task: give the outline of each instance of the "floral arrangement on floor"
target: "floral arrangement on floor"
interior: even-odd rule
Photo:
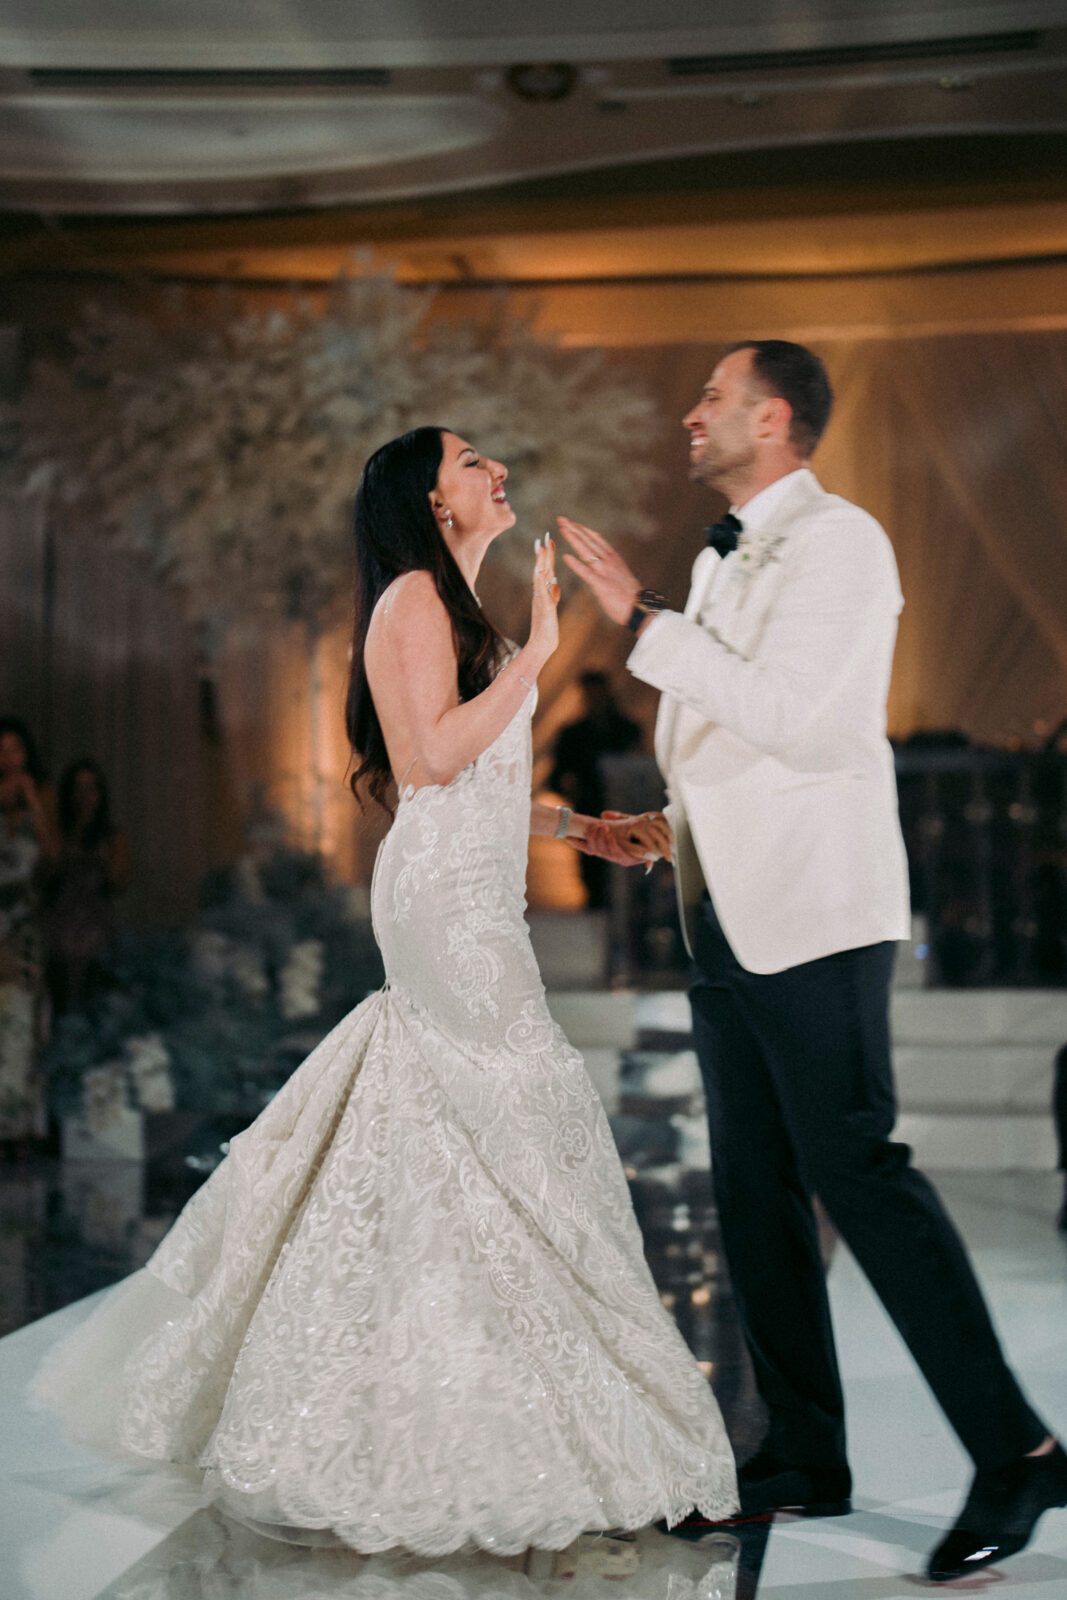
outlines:
[[[152,1112],[179,1110],[251,1120],[337,1020],[383,981],[383,973],[361,893],[329,881],[320,857],[282,848],[260,862],[248,854],[233,868],[212,875],[203,887],[203,910],[190,930],[128,934],[117,945],[109,984],[87,1012],[59,1018],[45,1061],[53,1110],[61,1117],[80,1116],[96,1135],[131,1109]]]

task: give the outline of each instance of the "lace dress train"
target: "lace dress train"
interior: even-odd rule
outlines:
[[[502,1554],[565,1547],[581,1530],[679,1519],[695,1506],[717,1518],[736,1507],[734,1464],[715,1400],[654,1289],[611,1132],[581,1059],[549,1016],[523,916],[533,696],[495,743],[448,786],[405,790],[376,867],[371,904],[389,981],[321,1042],[192,1199],[145,1269],[118,1286],[45,1365],[35,1383],[36,1396],[62,1413],[72,1434],[107,1450],[201,1468],[207,1489],[231,1513],[260,1524],[327,1531],[362,1552],[401,1547],[432,1557],[473,1544]]]

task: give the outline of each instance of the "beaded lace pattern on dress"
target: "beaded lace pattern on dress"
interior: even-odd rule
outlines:
[[[38,1377],[37,1395],[66,1413],[72,1432],[102,1434],[104,1418],[80,1427],[77,1401],[89,1385],[124,1451],[149,1459],[200,1465],[209,1491],[239,1517],[290,1528],[325,1529],[362,1552],[400,1547],[435,1556],[473,1544],[498,1553],[567,1546],[584,1528],[637,1527],[698,1508],[716,1518],[737,1505],[733,1460],[712,1392],[657,1297],[606,1118],[581,1060],[549,1016],[524,917],[534,694],[496,741],[448,785],[405,789],[376,865],[371,904],[388,983],[341,1022],[296,1072],[187,1207],[144,1271],[119,1286]]]

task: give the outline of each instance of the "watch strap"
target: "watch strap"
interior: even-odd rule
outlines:
[[[669,603],[663,595],[655,591],[645,589],[639,592],[627,623],[628,628],[636,634],[647,616],[669,609]]]

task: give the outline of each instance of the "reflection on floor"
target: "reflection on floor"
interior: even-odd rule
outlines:
[[[51,1418],[26,1410],[25,1381],[51,1342],[86,1313],[82,1299],[141,1264],[202,1176],[213,1134],[203,1129],[192,1152],[199,1171],[174,1159],[149,1166],[40,1162],[0,1168],[0,1331],[0,1402],[5,1420],[0,1505],[0,1596],[10,1600],[300,1600],[339,1595],[361,1600],[465,1600],[623,1594],[633,1600],[834,1600],[913,1600],[923,1557],[954,1513],[968,1476],[967,1464],[847,1252],[834,1251],[830,1279],[848,1397],[856,1511],[849,1518],[819,1522],[785,1518],[746,1524],[692,1544],[643,1531],[635,1551],[592,1544],[571,1553],[572,1577],[560,1578],[554,1557],[540,1553],[506,1565],[485,1556],[434,1563],[295,1549],[235,1526],[203,1507],[187,1483],[100,1464],[62,1440]],[[662,1015],[648,996],[636,1049],[620,1057],[614,1125],[658,1286],[716,1390],[740,1458],[757,1443],[763,1424],[721,1256],[708,1182],[707,1151],[692,1058],[673,1005]],[[1055,1174],[952,1173],[942,1181],[943,1192],[973,1251],[1013,1360],[1035,1402],[1061,1432],[1067,1434],[1067,1247],[1053,1227],[1059,1188]],[[1067,1595],[1067,1511],[1047,1515],[1030,1550],[969,1584],[1046,1600]]]

